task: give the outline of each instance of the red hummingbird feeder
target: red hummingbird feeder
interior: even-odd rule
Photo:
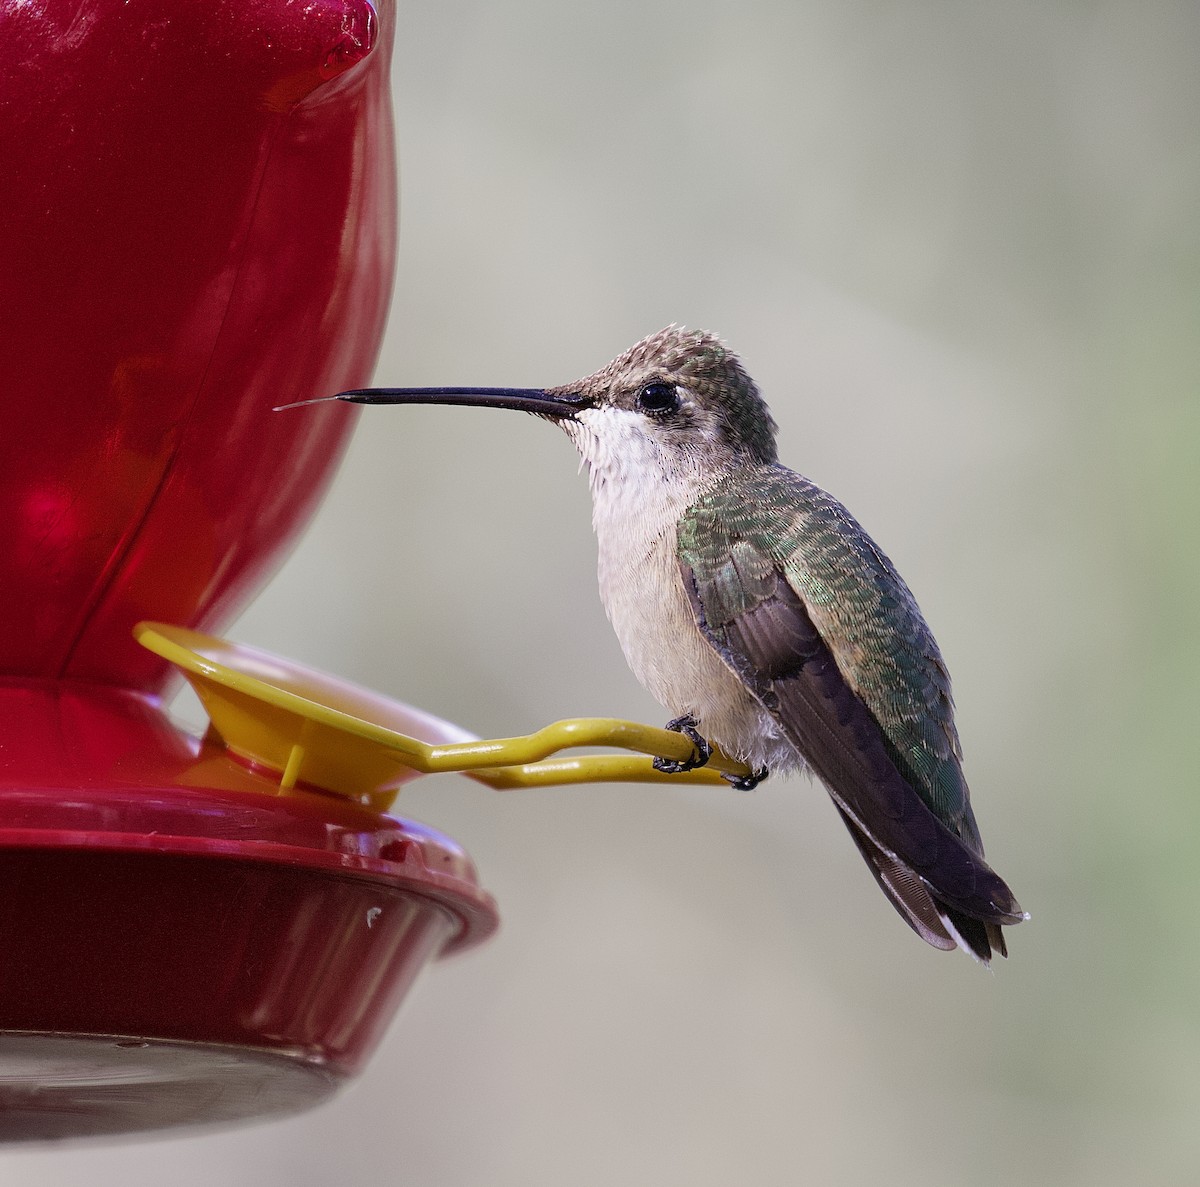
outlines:
[[[494,905],[454,841],[350,799],[291,789],[231,756],[213,733],[200,740],[175,728],[161,708],[175,669],[131,634],[145,617],[209,629],[229,619],[263,582],[315,508],[356,419],[343,408],[279,417],[273,405],[367,382],[381,340],[394,266],[395,181],[388,71],[394,14],[391,0],[256,0],[230,5],[0,0],[2,189],[0,226],[5,388],[0,428],[0,1139],[40,1139],[229,1120],[296,1110],[322,1099],[361,1068],[417,972],[434,956],[481,941],[497,925]],[[441,723],[420,719],[428,741],[440,738]]]

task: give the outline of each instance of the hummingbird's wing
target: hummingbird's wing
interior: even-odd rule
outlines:
[[[963,778],[947,670],[913,597],[892,566],[840,502],[804,478],[778,465],[724,482],[690,508],[680,522],[678,552],[682,576],[699,629],[770,714],[827,787],[862,854],[888,898],[919,935],[934,946],[951,949],[958,941],[985,962],[994,950],[1005,952],[1000,925],[1017,923],[1024,917],[1007,886],[986,864]]]

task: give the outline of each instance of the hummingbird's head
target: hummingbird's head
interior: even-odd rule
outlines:
[[[733,466],[770,463],[776,461],[775,422],[739,358],[712,334],[670,326],[641,341],[583,381],[550,390],[561,397],[574,397],[580,404],[570,417],[560,421],[593,472],[639,469],[652,459],[665,470],[721,473]]]
[[[358,389],[299,404],[334,399],[363,404],[429,403],[497,407],[530,412],[559,423],[573,440],[588,467],[595,486],[627,485],[655,475],[680,480],[691,489],[735,468],[776,461],[775,424],[754,383],[735,354],[712,334],[671,326],[641,341],[597,372],[573,384],[544,389],[458,387]]]

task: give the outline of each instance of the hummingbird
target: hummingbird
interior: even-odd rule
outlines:
[[[670,326],[639,342],[595,373],[574,383],[543,389],[458,387],[359,389],[324,398],[363,404],[431,403],[494,407],[529,412],[559,425],[577,448],[590,479],[601,599],[631,670],[672,716],[667,728],[684,733],[695,746],[690,761],[654,760],[660,771],[677,772],[705,763],[714,743],[754,771],[750,778],[725,777],[747,790],[772,773],[807,769],[822,782],[883,893],[918,936],[937,949],[962,949],[984,964],[1007,952],[1002,928],[1027,919],[1007,885],[987,864],[965,781],[947,666],[912,594],[888,558],[840,501],[777,460],[775,420],[738,355],[711,333]]]

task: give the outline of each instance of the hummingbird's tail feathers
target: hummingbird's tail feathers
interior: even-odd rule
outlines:
[[[1002,927],[997,924],[989,923],[984,925],[987,939],[992,949],[1002,957],[1007,959],[1008,953]]]
[[[932,946],[945,951],[960,948],[986,966],[995,952],[1007,958],[1007,951],[1000,924],[975,919],[939,902],[923,879],[903,864],[879,848],[834,801],[855,843],[880,887],[893,906],[919,937]]]
[[[1007,958],[1008,953],[1001,926],[997,924],[987,923],[962,915],[956,915],[949,912],[943,917],[943,922],[954,937],[959,947],[985,966],[990,966],[992,955],[997,953],[1001,956]]]

